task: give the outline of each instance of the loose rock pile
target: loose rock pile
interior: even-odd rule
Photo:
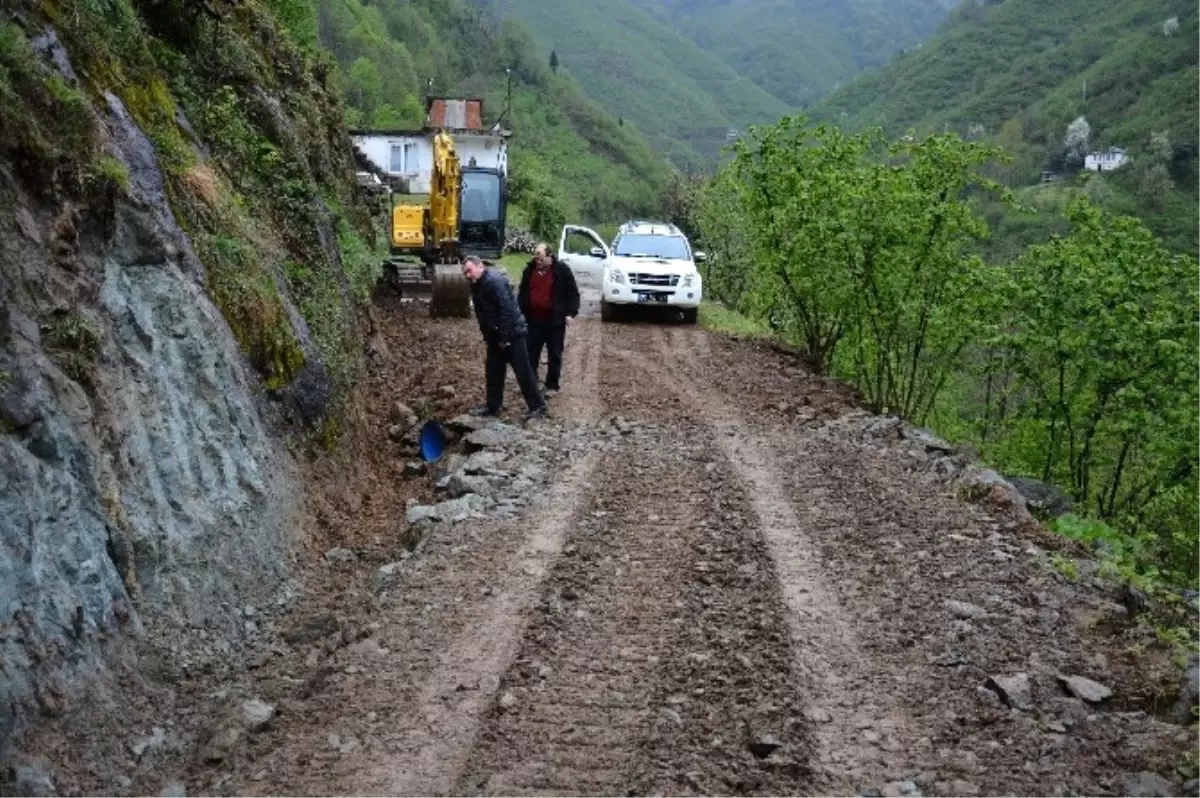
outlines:
[[[405,538],[409,544],[399,560],[378,568],[370,585],[377,594],[391,586],[402,565],[441,526],[486,519],[505,520],[520,516],[570,462],[589,452],[604,451],[626,437],[644,434],[643,425],[617,417],[595,423],[569,422],[543,422],[521,427],[496,420],[463,415],[444,424],[457,448],[432,466],[435,489],[443,500],[425,505],[411,499],[405,513]],[[414,460],[406,465],[406,473],[424,474],[431,466]],[[326,554],[327,559],[340,557],[334,550]],[[415,432],[415,426],[402,433],[408,437]]]
[[[536,236],[528,230],[510,227],[506,233],[505,252],[527,253],[531,253],[538,242]]]
[[[846,414],[824,425],[816,433],[833,442],[855,441],[870,446],[883,446],[900,451],[910,464],[909,472],[921,478],[962,490],[975,499],[987,499],[998,504],[1009,505],[1020,521],[1032,521],[1035,516],[1056,517],[1070,510],[1070,501],[1058,488],[1035,480],[1021,477],[1006,477],[978,462],[978,455],[968,447],[953,444],[938,438],[927,430],[915,427],[895,417],[881,417],[859,411]]]
[[[1003,475],[979,461],[978,454],[969,447],[948,443],[926,430],[912,426],[895,417],[878,417],[858,410],[813,428],[811,432],[831,448],[852,446],[868,452],[888,451],[890,459],[899,461],[909,477],[932,484],[999,512],[1013,529],[1022,527],[1031,539],[1026,551],[1053,568],[1051,551],[1070,557],[1079,576],[1075,583],[1102,591],[1089,598],[1081,594],[1079,601],[1091,601],[1100,595],[1104,612],[1116,618],[1128,619],[1141,614],[1151,614],[1147,596],[1132,586],[1101,577],[1100,566],[1106,547],[1102,540],[1093,543],[1090,554],[1083,546],[1045,531],[1041,526],[1071,510],[1071,501],[1059,488],[1033,479]],[[1200,617],[1200,602],[1195,591],[1179,591],[1181,602],[1174,608],[1156,604],[1155,611],[1168,611],[1171,617]],[[1136,635],[1149,641],[1154,638],[1153,623],[1142,622]],[[1009,560],[1013,552],[992,551],[997,561]],[[1188,709],[1177,710],[1182,720]],[[1187,693],[1186,683],[1180,692]]]

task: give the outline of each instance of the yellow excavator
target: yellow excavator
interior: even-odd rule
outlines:
[[[460,260],[472,254],[486,261],[500,258],[505,241],[506,179],[503,170],[461,165],[451,135],[439,130],[432,139],[433,162],[428,202],[419,204],[404,202],[404,194],[393,194],[389,218],[390,257],[387,266],[393,280],[402,292],[431,290],[430,312],[434,316],[466,316],[470,314],[470,287],[460,270]]]

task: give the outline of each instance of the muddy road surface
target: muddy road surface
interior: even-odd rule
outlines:
[[[520,397],[510,376],[504,434],[456,443],[458,480],[484,495],[447,486],[447,471],[419,475],[394,430],[395,402],[424,403],[451,419],[482,396],[482,351],[472,320],[429,321],[422,307],[384,298],[378,306],[371,375],[357,401],[349,458],[312,465],[310,502],[322,524],[292,604],[262,619],[249,657],[181,671],[161,646],[119,692],[53,722],[29,741],[53,767],[61,792],[360,795],[709,794],[1060,795],[1179,794],[1193,735],[1165,720],[1174,677],[1143,630],[1099,584],[1067,580],[1048,563],[1047,550],[1057,546],[997,485],[969,488],[967,458],[940,442],[858,408],[851,392],[766,344],[737,341],[664,319],[609,324],[586,318],[569,330],[563,392],[552,399],[550,420],[520,426]],[[460,503],[433,520],[414,517],[456,494]]]

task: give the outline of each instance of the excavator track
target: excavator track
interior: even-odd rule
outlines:
[[[384,269],[385,277],[392,287],[405,297],[412,298],[420,298],[429,297],[431,290],[431,285],[426,266],[418,260],[398,257],[394,257],[384,262]]]

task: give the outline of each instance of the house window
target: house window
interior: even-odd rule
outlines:
[[[415,174],[418,170],[416,151],[416,144],[411,142],[391,144],[389,171],[394,174]]]

